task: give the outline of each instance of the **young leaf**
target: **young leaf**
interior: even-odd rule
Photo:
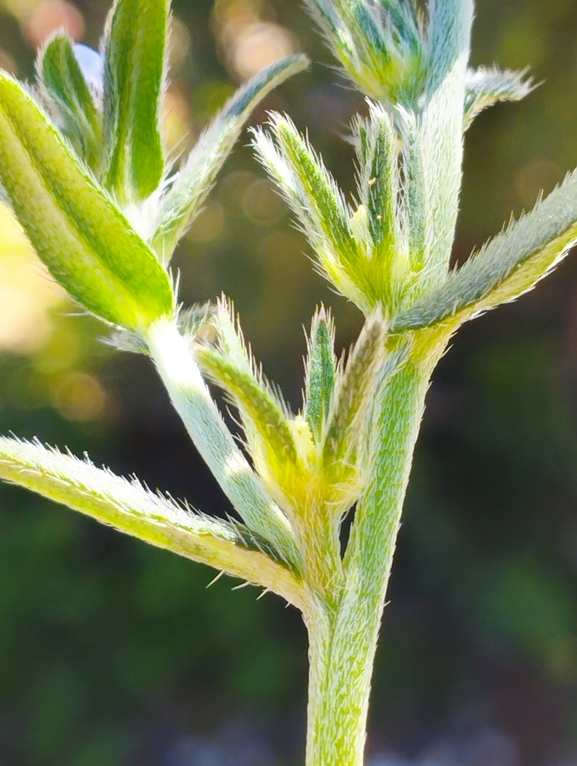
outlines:
[[[371,234],[375,247],[375,256],[385,261],[391,261],[396,250],[402,246],[397,202],[400,186],[398,167],[398,150],[399,138],[390,115],[381,105],[369,103],[369,119],[357,120],[354,130],[359,166],[358,194],[361,202],[369,212],[369,222]]]
[[[399,125],[403,140],[403,170],[405,181],[405,190],[402,207],[403,223],[408,232],[408,242],[409,256],[413,270],[422,278],[429,259],[429,233],[433,223],[433,219],[438,210],[429,208],[427,204],[427,157],[423,150],[423,137],[418,118],[414,114],[404,110],[399,110]]]
[[[470,69],[467,73],[464,130],[468,129],[477,115],[485,109],[501,101],[508,101],[512,102],[519,101],[526,97],[535,87],[534,81],[526,76],[526,70],[521,71],[503,70],[496,68],[486,68],[482,67],[474,70]]]
[[[276,398],[253,375],[238,367],[214,349],[206,347],[199,347],[196,352],[195,356],[204,372],[230,395],[239,408],[247,428],[247,436],[255,429],[262,440],[266,453],[277,460],[297,461],[297,454],[292,433],[288,425],[286,412]]]
[[[57,33],[46,45],[39,55],[37,66],[39,78],[48,95],[55,105],[63,122],[63,131],[69,138],[78,154],[91,169],[96,169],[99,159],[102,137],[101,117],[74,51],[72,39],[63,33]]]
[[[364,432],[359,422],[372,407],[372,395],[387,354],[385,342],[387,333],[387,327],[380,311],[376,311],[368,318],[356,344],[352,349],[345,366],[338,376],[330,419],[327,424],[323,455],[325,465],[330,466],[336,460],[345,458],[358,447],[359,435]]]
[[[154,192],[161,182],[164,171],[164,152],[160,128],[160,105],[163,94],[165,71],[165,54],[168,13],[168,0],[116,0],[109,19],[105,40],[104,112],[104,155],[102,178],[103,185],[112,191],[121,203],[142,200]]]
[[[169,261],[178,241],[199,211],[215,180],[218,173],[232,149],[253,109],[272,90],[294,74],[304,70],[308,65],[308,58],[300,55],[287,58],[273,64],[256,75],[237,92],[202,135],[161,203],[156,222],[156,231],[152,239],[153,246],[165,264]]]
[[[316,313],[313,319],[308,347],[308,357],[306,363],[305,403],[305,416],[316,442],[320,442],[331,406],[334,391],[336,367],[336,359],[334,351],[334,326],[330,314],[322,306]]]
[[[332,250],[352,269],[358,261],[359,255],[350,231],[348,210],[343,196],[334,179],[312,148],[298,132],[295,126],[289,118],[275,113],[271,117],[271,125],[281,153],[291,167],[304,193],[303,208],[309,209],[315,225],[321,229]]]
[[[153,494],[135,480],[129,481],[89,463],[44,447],[38,443],[31,443],[0,437],[0,478],[31,490],[53,501],[60,503],[144,541],[275,591],[294,604],[301,603],[301,586],[290,570],[274,559],[266,548],[247,528],[196,514],[157,494]]]
[[[218,301],[215,320],[218,336],[218,347],[223,355],[240,370],[258,379],[258,376],[255,372],[255,366],[250,350],[245,343],[241,328],[232,303],[224,296]]]
[[[261,162],[271,177],[278,185],[295,214],[317,255],[322,271],[338,290],[368,313],[372,306],[374,283],[367,275],[367,254],[354,236],[356,219],[349,221],[349,211],[342,193],[321,159],[299,133],[290,119],[274,112],[271,116],[271,126],[276,142],[266,133],[260,130],[255,131],[254,147]]]
[[[368,0],[305,0],[309,10],[321,28],[334,54],[351,80],[370,98],[385,103],[401,102],[408,106],[414,105],[421,94],[425,71],[425,40],[414,5],[410,3],[382,0],[381,4]]]
[[[428,34],[429,40],[428,80],[427,84],[428,98],[431,99],[434,93],[445,83],[452,80],[452,74],[456,75],[457,82],[465,80],[466,68],[470,50],[470,38],[474,9],[473,0],[437,0],[429,4],[430,17]]]
[[[564,182],[530,212],[511,224],[473,256],[459,269],[452,272],[444,284],[394,319],[391,330],[398,331],[419,329],[442,323],[455,328],[469,319],[502,303],[513,300],[531,289],[568,254],[569,250],[577,241],[577,171],[573,171]]]
[[[131,330],[140,331],[159,318],[172,315],[174,299],[169,277],[146,244],[135,234],[119,211],[104,194],[88,172],[83,170],[60,135],[34,101],[12,77],[0,71],[0,182],[7,193],[19,221],[39,255],[59,283],[83,306],[105,320]]]

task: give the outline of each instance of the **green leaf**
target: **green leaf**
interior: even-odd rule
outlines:
[[[157,216],[156,231],[152,239],[153,246],[165,263],[169,261],[178,241],[199,211],[215,181],[218,173],[230,153],[251,113],[257,105],[272,90],[291,76],[307,68],[309,59],[300,55],[287,58],[273,64],[256,75],[237,92],[202,135],[178,174],[172,186],[163,199]]]
[[[343,195],[332,176],[309,144],[298,132],[295,126],[289,119],[274,113],[271,117],[271,124],[281,152],[291,167],[302,188],[303,194],[302,206],[309,210],[313,223],[321,228],[326,241],[331,243],[331,248],[351,267],[358,261],[358,253],[350,231],[348,210]]]
[[[505,101],[514,102],[522,100],[536,88],[534,81],[526,76],[526,70],[521,71],[503,70],[496,68],[486,68],[482,67],[477,69],[470,69],[467,74],[464,130],[468,129],[477,115],[485,109],[499,102]]]
[[[233,303],[224,296],[218,301],[215,320],[218,336],[218,348],[225,357],[240,370],[258,379],[258,375],[255,369],[255,363],[250,351],[245,342],[238,318],[235,314]]]
[[[333,461],[345,458],[358,447],[359,439],[367,438],[367,434],[362,425],[362,420],[374,405],[372,397],[387,356],[386,346],[387,326],[380,311],[375,311],[367,319],[357,342],[352,349],[345,364],[341,363],[337,379],[330,418],[327,424],[323,456],[325,465],[330,467]]]
[[[58,132],[33,100],[13,78],[0,71],[0,182],[8,195],[17,217],[37,252],[57,281],[82,305],[104,320],[138,332],[161,317],[172,315],[174,298],[169,278],[148,246],[138,237],[118,210],[105,195],[89,173],[82,168]]]
[[[399,245],[401,237],[397,204],[399,189],[398,164],[398,136],[390,116],[385,109],[375,104],[370,104],[370,115],[364,126],[366,133],[366,156],[361,166],[361,175],[359,187],[360,198],[368,210],[372,238],[375,245],[375,255],[384,259],[392,260],[394,251]]]
[[[413,3],[383,0],[379,3],[362,0],[306,0],[307,6],[323,32],[331,49],[352,81],[370,98],[387,103],[401,102],[409,106],[415,104],[422,91],[425,69],[425,41],[421,23]]]
[[[276,143],[268,134],[260,130],[255,131],[254,147],[262,164],[283,193],[316,253],[323,271],[336,288],[359,306],[364,311],[370,311],[374,280],[369,280],[367,272],[367,254],[354,236],[357,219],[349,220],[349,211],[343,195],[334,179],[312,147],[299,133],[290,118],[273,112],[270,122]]]
[[[39,55],[37,66],[39,78],[46,92],[55,105],[63,122],[63,131],[68,137],[79,155],[92,169],[96,169],[101,149],[102,133],[101,117],[74,52],[72,39],[64,33],[57,33],[47,44]]]
[[[469,319],[502,303],[511,301],[530,290],[562,260],[577,241],[577,171],[573,171],[564,182],[530,212],[511,224],[473,256],[459,269],[452,272],[444,283],[408,310],[398,315],[391,324],[394,332],[420,329],[442,324],[455,328]]]
[[[249,528],[272,545],[282,558],[293,567],[300,570],[303,562],[290,523],[273,499],[261,479],[249,464],[224,421],[203,379],[197,363],[193,356],[194,350],[189,339],[181,335],[174,322],[160,321],[151,326],[147,339],[148,349],[172,401],[194,443],[232,504]]]
[[[243,525],[230,523],[200,515],[158,494],[151,493],[136,480],[128,481],[108,471],[41,445],[0,437],[0,478],[31,490],[51,500],[65,505],[125,533],[172,552],[273,590],[297,605],[301,603],[300,585],[291,572],[272,557],[269,548]]]
[[[287,460],[293,463],[297,461],[297,452],[285,409],[263,382],[258,380],[254,375],[237,366],[223,355],[211,348],[201,347],[194,353],[203,371],[231,397],[240,410],[249,438],[252,431],[256,430],[262,440],[269,457],[277,460]]]
[[[334,325],[330,314],[322,306],[316,313],[313,319],[308,347],[308,357],[306,363],[305,403],[305,416],[316,442],[320,442],[331,406],[334,391],[336,367],[336,359],[334,351]]]
[[[102,174],[103,184],[112,191],[121,203],[145,199],[159,187],[164,171],[164,152],[160,128],[160,109],[164,86],[168,7],[168,0],[116,0],[110,15],[105,39],[104,114],[104,160]]]

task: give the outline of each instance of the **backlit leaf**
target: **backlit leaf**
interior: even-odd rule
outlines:
[[[146,244],[138,237],[112,202],[108,199],[88,172],[82,169],[59,133],[32,99],[14,79],[5,73],[0,73],[0,182],[6,191],[16,215],[35,249],[54,277],[78,302],[98,316],[112,323],[136,331],[148,326],[157,319],[172,314],[174,300],[169,277]]]

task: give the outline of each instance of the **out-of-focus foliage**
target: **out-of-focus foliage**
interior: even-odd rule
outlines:
[[[433,755],[440,764],[515,766],[571,764],[577,759],[577,374],[577,264],[571,260],[520,304],[509,306],[464,329],[437,372],[415,468],[377,670],[369,748],[385,763],[416,764]],[[7,766],[148,766],[234,763],[238,766],[291,766],[301,747],[304,723],[305,635],[296,614],[248,589],[234,593],[223,579],[206,595],[209,571],[127,539],[14,489],[0,489],[0,763]],[[3,208],[0,212],[0,430],[63,445],[142,478],[207,512],[223,515],[228,506],[188,442],[146,360],[116,355],[98,341],[95,321],[68,315],[76,310],[50,281]],[[540,86],[524,103],[500,106],[481,115],[467,135],[462,213],[455,256],[460,261],[510,214],[532,206],[541,188],[548,192],[577,161],[577,5],[569,0],[478,0],[473,63],[516,69],[529,65]],[[207,301],[223,291],[233,298],[257,356],[297,406],[306,344],[302,330],[320,300],[335,307],[339,349],[350,343],[362,320],[355,308],[333,295],[313,271],[304,238],[289,225],[289,214],[246,148],[239,147],[176,256],[185,301]],[[362,101],[338,79],[309,19],[295,0],[213,0],[176,0],[167,119],[174,153],[187,149],[237,83],[278,57],[303,49],[317,62],[309,74],[300,75],[269,97],[265,107],[289,111],[300,131],[306,129],[340,183],[349,177],[353,151],[339,140]],[[31,76],[35,49],[51,31],[64,25],[75,38],[94,46],[109,3],[103,1],[0,0],[0,63],[21,77]]]

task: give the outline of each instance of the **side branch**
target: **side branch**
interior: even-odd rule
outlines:
[[[274,591],[302,610],[306,594],[301,583],[291,571],[273,558],[263,544],[243,525],[236,525],[194,513],[159,495],[152,493],[135,480],[129,481],[108,471],[41,445],[0,437],[0,478],[28,489],[156,546],[223,571],[227,574]]]

